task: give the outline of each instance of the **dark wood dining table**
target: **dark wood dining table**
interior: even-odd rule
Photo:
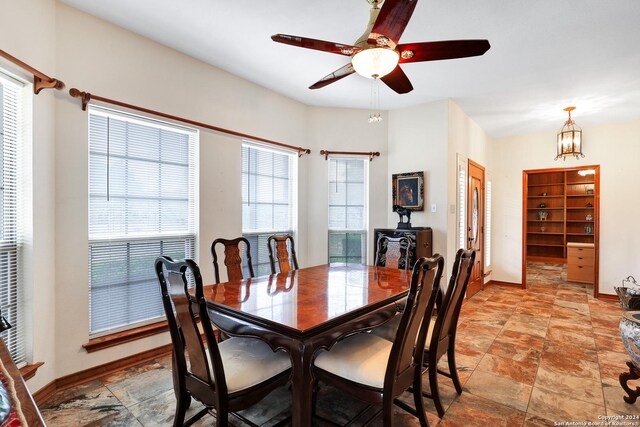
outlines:
[[[292,426],[307,427],[311,426],[313,382],[311,371],[314,356],[317,350],[330,348],[337,340],[351,333],[367,329],[383,323],[394,315],[403,305],[397,302],[407,295],[410,282],[410,271],[352,264],[333,264],[305,268],[284,274],[277,274],[205,286],[204,290],[212,321],[218,328],[233,336],[252,336],[262,339],[274,349],[284,349],[290,353],[292,361]]]

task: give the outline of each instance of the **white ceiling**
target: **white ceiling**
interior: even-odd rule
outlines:
[[[578,106],[573,115],[579,126],[640,118],[640,0],[420,0],[400,42],[487,38],[492,47],[484,56],[453,60],[407,64],[401,66],[412,82],[414,91],[400,96],[383,85],[380,89],[381,108],[391,110],[447,98],[453,98],[469,116],[493,137],[559,129],[567,115],[561,109],[569,105]],[[309,90],[308,86],[346,63],[346,57],[274,43],[270,38],[271,34],[282,33],[351,44],[362,34],[368,21],[369,5],[365,0],[326,0],[317,2],[294,0],[109,0],[62,0],[67,4],[161,43],[308,105],[336,107],[370,108],[371,81],[355,74],[319,90]]]

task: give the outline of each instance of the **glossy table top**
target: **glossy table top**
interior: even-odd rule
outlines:
[[[351,264],[323,265],[292,271],[287,274],[278,274],[204,286],[205,297],[212,308],[232,312],[242,317],[277,324],[301,333],[329,322],[339,321],[340,317],[356,311],[369,309],[373,306],[383,306],[399,299],[407,293],[410,283],[410,273],[402,270]]]

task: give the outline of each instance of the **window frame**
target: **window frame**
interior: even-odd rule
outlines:
[[[241,192],[242,236],[246,238],[251,242],[251,254],[254,272],[256,276],[260,276],[262,272],[271,273],[266,242],[262,248],[255,241],[265,241],[270,236],[276,234],[291,234],[297,241],[298,221],[298,152],[280,148],[243,139],[241,151]],[[287,156],[289,160],[288,171],[288,205],[289,222],[288,227],[280,228],[273,227],[268,229],[262,228],[246,228],[245,223],[245,206],[251,205],[250,194],[250,175],[259,176],[259,172],[251,173],[251,162],[247,158],[247,173],[244,169],[244,149],[257,150]],[[247,176],[247,202],[245,204],[245,191],[244,187],[245,173]],[[249,275],[245,264],[244,265],[245,275]],[[243,263],[246,262],[244,255],[242,255]],[[276,203],[270,202],[273,207]],[[269,177],[274,177],[273,172]]]
[[[357,160],[363,162],[363,203],[362,207],[363,211],[363,229],[347,228],[332,228],[330,224],[331,222],[331,203],[329,193],[327,196],[327,262],[330,263],[332,258],[331,251],[331,235],[344,235],[346,238],[350,234],[362,235],[362,243],[360,264],[367,264],[369,247],[369,168],[370,162],[368,158],[364,158],[360,156],[338,155],[330,155],[327,159],[327,185],[328,191],[331,191],[331,186],[344,182],[344,184],[353,183],[346,179],[345,181],[331,180],[331,162],[341,160]],[[355,257],[344,256],[349,264],[349,258],[356,258]],[[347,202],[344,206],[346,211],[350,205]],[[347,193],[344,198],[348,197]]]
[[[164,309],[159,309],[156,316],[120,325],[111,325],[93,330],[92,307],[92,269],[97,267],[91,264],[93,251],[107,251],[125,245],[129,248],[133,245],[140,246],[158,244],[162,247],[168,243],[183,242],[185,257],[195,258],[197,253],[198,239],[198,215],[199,195],[198,188],[199,172],[198,168],[199,130],[165,121],[100,106],[90,105],[88,115],[88,185],[89,198],[88,209],[88,273],[89,333],[90,341],[134,330],[165,321]],[[124,224],[125,231],[108,232],[92,230],[92,195],[92,172],[91,159],[98,151],[92,150],[91,121],[94,116],[106,117],[138,125],[150,127],[156,130],[171,132],[187,136],[185,155],[188,179],[187,188],[187,209],[186,228],[177,232],[150,231],[129,233],[128,227],[129,219],[117,223]],[[134,281],[130,280],[129,271],[133,269],[135,257],[128,250],[125,259],[127,275],[126,280],[107,284],[106,287],[122,285],[131,286]],[[128,162],[140,160],[128,154],[130,140],[128,137],[123,144],[128,153],[119,156],[112,155]],[[159,168],[167,162],[161,159],[162,149],[158,147],[158,159],[145,161],[150,164],[157,164]],[[126,190],[120,199],[125,205],[134,198]],[[129,187],[129,179],[130,165],[125,166],[125,188]],[[109,159],[112,154],[107,150],[106,154],[98,154]],[[155,282],[155,274],[152,263],[150,267]],[[158,206],[158,215],[162,214],[162,205]],[[160,204],[165,198],[159,196],[157,200]],[[158,219],[159,228],[162,220]],[[148,255],[145,251],[140,256]],[[163,172],[159,169],[158,176]],[[111,185],[107,180],[107,187]],[[111,132],[107,127],[107,133]],[[150,279],[145,277],[146,282]]]

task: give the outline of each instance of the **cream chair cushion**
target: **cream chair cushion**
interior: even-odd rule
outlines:
[[[291,361],[288,353],[282,350],[274,352],[264,341],[253,338],[245,338],[233,337],[218,343],[229,394],[251,387],[283,372],[291,367]]]
[[[398,326],[401,318],[401,314],[398,314],[386,323],[376,328],[372,329],[371,334],[378,336],[392,342],[395,340],[396,335]],[[432,333],[434,328],[436,317],[431,317],[430,322],[425,343],[425,348],[428,350],[431,339]]]
[[[316,367],[333,374],[358,383],[381,389],[383,388],[386,370],[392,346],[392,342],[377,336],[366,333],[358,333],[336,343],[330,351],[324,350],[320,351],[314,362]]]

